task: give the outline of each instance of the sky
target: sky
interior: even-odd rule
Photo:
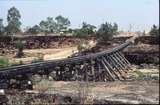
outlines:
[[[39,23],[42,20],[44,20],[48,17],[54,17],[54,18],[59,15],[61,15],[68,18],[71,22],[71,28],[80,28],[81,25],[83,21],[94,25],[98,27],[103,23],[107,21],[112,23],[116,22],[118,25],[120,30],[129,31],[127,30],[131,29],[131,31],[142,31],[144,30],[149,31],[153,24],[159,25],[159,0],[0,0],[0,16],[4,21],[4,25],[8,24],[6,19],[7,17],[8,8],[9,9],[14,6],[20,11],[21,17],[22,26],[20,27],[24,28],[28,26],[32,26]]]

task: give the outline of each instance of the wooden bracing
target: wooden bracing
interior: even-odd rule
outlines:
[[[95,81],[93,82],[102,81],[110,81],[121,80],[125,80],[125,76],[128,71],[131,70],[131,65],[128,61],[124,56],[122,52],[122,50],[132,43],[129,41],[121,45],[110,50],[88,55],[69,58],[58,60],[47,61],[43,62],[30,64],[26,65],[17,66],[6,68],[0,70],[0,79],[3,80],[9,81],[11,79],[17,79],[20,74],[22,78],[23,76],[28,78],[32,76],[27,77],[28,74],[31,75],[47,75],[58,81],[60,80],[67,81]]]

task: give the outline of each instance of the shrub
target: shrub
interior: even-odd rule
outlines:
[[[41,62],[45,60],[43,59],[44,55],[40,53],[38,53],[37,58],[33,59],[32,62],[33,63]]]
[[[100,39],[105,41],[108,40],[112,39],[113,35],[115,35],[116,34],[118,29],[118,25],[115,23],[112,25],[111,23],[105,22],[107,23],[102,24],[98,30],[97,33],[97,37],[101,38]]]
[[[152,76],[151,78],[154,80],[159,80],[159,77],[157,76]]]
[[[154,24],[150,31],[150,35],[154,36],[158,36],[159,38],[159,27],[155,25]]]
[[[41,62],[43,61],[37,58],[36,58],[34,59],[33,59],[31,63],[34,63]]]
[[[8,58],[4,57],[0,57],[0,68],[8,67],[9,66],[9,62]]]
[[[0,68],[6,68],[4,67],[14,66],[23,65],[24,64],[23,61],[20,60],[19,62],[14,62],[16,61],[12,62],[9,62],[9,59],[6,57],[0,56]]]
[[[23,41],[18,41],[15,43],[15,47],[18,49],[17,56],[18,57],[22,57],[24,55],[23,50],[24,46],[22,42]]]

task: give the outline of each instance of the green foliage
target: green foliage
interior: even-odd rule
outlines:
[[[9,62],[8,58],[0,56],[0,68],[8,67],[9,66]]]
[[[37,33],[41,32],[41,30],[39,26],[37,25],[36,25],[32,27],[27,30],[27,33],[35,34],[39,34]]]
[[[13,7],[8,10],[7,20],[8,24],[6,28],[5,28],[7,32],[7,34],[13,34],[17,32],[20,32],[20,28],[21,24],[20,20],[21,16],[20,13],[17,8]]]
[[[24,46],[22,42],[23,41],[18,40],[20,41],[18,41],[15,43],[15,47],[18,49],[23,49],[23,45]]]
[[[73,29],[69,28],[68,31],[68,33],[73,33],[75,31]]]
[[[58,33],[67,31],[67,29],[70,25],[70,22],[68,18],[63,17],[60,15],[56,17],[54,22],[54,19],[51,17],[47,17],[47,19],[46,20],[42,20],[39,25],[41,30],[41,32],[45,32],[46,34],[50,32],[53,32]]]
[[[23,51],[24,47],[24,43],[23,45],[22,41],[17,41],[15,44],[15,46],[18,50],[17,57],[22,57],[24,55]]]
[[[159,36],[159,30],[158,26],[154,25],[153,25],[152,29],[151,27],[150,35],[155,36]]]
[[[36,58],[34,58],[31,63],[37,63],[43,61]]]
[[[39,25],[40,25],[41,31],[46,33],[50,31],[49,30],[47,22],[42,20]]]
[[[74,29],[74,31],[73,35],[77,37],[81,37],[79,38],[83,37],[86,37],[87,36],[82,29]]]
[[[19,62],[9,62],[9,59],[7,57],[1,56],[0,57],[0,68],[3,68],[13,66],[23,65],[24,64],[23,61],[20,60]]]
[[[5,30],[3,29],[5,29],[3,23],[3,19],[0,19],[0,36],[4,34]]]
[[[69,26],[70,26],[70,22],[68,18],[63,17],[63,16],[60,15],[55,18],[57,26],[57,31],[60,32],[66,31]]]
[[[159,80],[159,77],[157,76],[152,76],[151,78],[154,80]]]
[[[96,27],[92,25],[88,24],[85,22],[83,22],[82,25],[81,29],[78,29],[74,30],[74,36],[79,37],[87,37],[87,36],[95,34],[95,31],[94,30]]]
[[[24,64],[23,61],[20,60],[19,62],[9,62],[9,59],[7,57],[1,56],[0,57],[0,68],[6,68],[4,67],[14,66],[23,65]]]
[[[57,32],[57,25],[55,21],[54,21],[52,17],[47,17],[47,21],[48,27],[47,25],[49,32]]]
[[[40,53],[37,55],[37,58],[33,59],[31,63],[35,63],[44,61],[44,58],[43,60],[44,55]]]
[[[98,30],[97,35],[97,37],[99,37],[104,40],[108,40],[112,38],[114,34],[115,35],[116,34],[118,29],[118,25],[115,23],[112,25],[111,23],[105,22],[107,23],[102,24]]]

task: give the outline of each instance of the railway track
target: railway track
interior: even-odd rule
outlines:
[[[51,78],[57,81],[61,80],[66,81],[108,81],[125,80],[125,76],[130,69],[131,71],[131,66],[127,59],[123,56],[122,50],[133,43],[133,40],[129,40],[124,43],[116,47],[111,50],[108,50],[100,52],[93,54],[75,57],[57,60],[53,60],[36,63],[11,67],[0,69],[0,88],[27,88],[28,86],[33,84],[36,80],[33,78],[36,76],[43,77],[41,76],[45,75],[48,77],[53,77]],[[14,79],[17,82],[13,82]]]

